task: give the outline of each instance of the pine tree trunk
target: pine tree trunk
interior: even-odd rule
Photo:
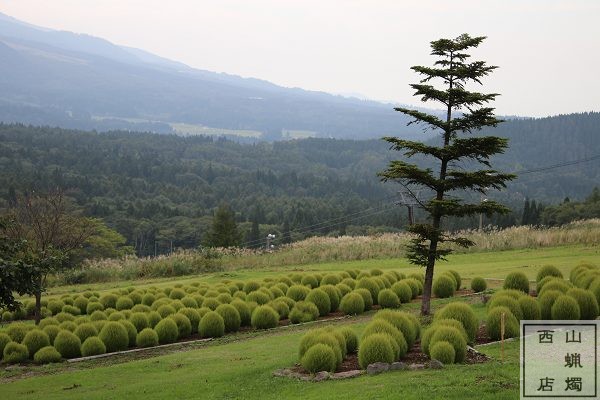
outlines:
[[[37,290],[35,294],[35,325],[39,325],[41,318],[41,290]]]

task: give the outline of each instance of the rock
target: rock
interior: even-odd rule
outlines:
[[[274,371],[272,375],[276,377],[284,377],[288,376],[293,372],[289,369],[281,369]]]
[[[418,370],[426,368],[424,364],[413,363],[415,364],[410,364],[409,367],[410,370]]]
[[[388,371],[390,368],[390,364],[382,362],[375,362],[377,363],[369,364],[367,368],[367,373],[370,374],[378,374],[382,372]]]
[[[444,368],[444,364],[438,360],[432,359],[428,364],[428,368],[435,369],[440,369]]]
[[[402,362],[393,362],[390,366],[390,370],[406,370],[408,369],[408,365],[406,363]]]
[[[350,370],[352,371],[347,371],[343,372],[335,373],[331,375],[330,379],[344,379],[353,378],[361,375],[364,374],[364,370]]]
[[[330,378],[330,373],[326,371],[320,371],[314,376],[313,380],[316,382],[318,382],[326,380]]]

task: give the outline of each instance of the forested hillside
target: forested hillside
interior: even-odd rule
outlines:
[[[249,231],[252,220],[260,223],[260,237],[269,233],[280,234],[288,225],[295,239],[309,234],[351,233],[369,227],[387,227],[375,229],[401,229],[406,223],[405,209],[395,205],[399,185],[379,183],[376,173],[384,168],[388,161],[401,155],[389,150],[381,140],[360,141],[325,139],[309,139],[269,143],[243,144],[228,140],[199,136],[193,137],[125,132],[96,133],[50,128],[37,128],[18,125],[0,125],[0,196],[6,204],[19,192],[56,186],[64,187],[88,215],[103,218],[107,224],[122,233],[141,255],[153,253],[156,240],[161,253],[167,250],[172,239],[174,247],[196,247],[209,227],[214,210],[222,202],[230,203],[244,232]],[[491,133],[511,138],[508,152],[492,161],[495,166],[509,172],[530,171],[539,168],[591,157],[600,153],[598,134],[600,113],[589,113],[534,120],[510,120]],[[525,197],[546,205],[561,203],[566,196],[574,202],[586,198],[600,181],[600,159],[552,169],[530,172],[522,175],[503,192],[490,192],[488,196],[508,204],[516,213],[501,220],[485,221],[507,225],[520,222]],[[450,221],[450,227],[475,227],[478,220]]]

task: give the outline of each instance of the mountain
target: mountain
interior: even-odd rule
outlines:
[[[228,134],[267,139],[310,136],[361,139],[393,134],[411,136],[411,131],[406,127],[407,117],[393,111],[392,105],[294,88],[284,88],[265,81],[200,70],[137,49],[119,46],[92,36],[36,27],[0,13],[0,121],[25,123],[104,131],[114,129],[144,130],[163,133],[176,132],[183,134]]]
[[[104,219],[108,225],[119,231],[140,254],[152,254],[154,241],[173,242],[176,247],[195,247],[210,225],[213,211],[222,202],[228,202],[236,212],[243,230],[250,229],[251,221],[258,220],[262,234],[276,233],[279,238],[285,222],[293,229],[295,239],[311,234],[362,233],[403,228],[406,222],[405,210],[397,205],[399,185],[380,182],[375,173],[384,169],[389,160],[402,157],[400,153],[389,150],[386,143],[380,140],[348,140],[315,138],[246,144],[225,139],[199,135],[191,137],[129,132],[98,133],[54,128],[0,124],[0,209],[9,204],[14,193],[58,187],[68,188],[70,195],[87,215]],[[503,171],[516,173],[520,176],[504,190],[488,192],[488,197],[506,204],[515,211],[506,219],[491,221],[503,225],[519,222],[525,197],[545,205],[561,203],[567,196],[573,201],[585,199],[600,182],[600,144],[599,139],[600,113],[585,113],[538,119],[511,120],[484,134],[496,134],[510,139],[508,151],[493,158],[493,166]],[[476,227],[477,219],[448,221],[446,226],[453,228]],[[545,169],[562,163],[560,168]],[[470,199],[479,201],[479,193]]]

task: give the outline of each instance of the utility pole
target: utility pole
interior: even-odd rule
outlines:
[[[419,191],[416,195],[406,189],[407,190],[398,191],[399,196],[400,194],[401,200],[395,204],[406,206],[408,211],[408,217],[409,225],[414,225],[414,206],[419,205],[418,201]]]
[[[272,246],[271,244],[271,240],[275,239],[276,236],[273,234],[268,234],[266,238],[266,249],[267,251],[271,251]]]

